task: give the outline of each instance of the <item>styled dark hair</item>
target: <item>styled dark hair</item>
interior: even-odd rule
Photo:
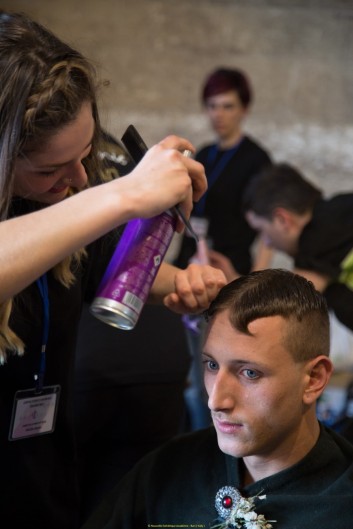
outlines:
[[[283,207],[297,214],[302,214],[312,210],[317,201],[322,197],[322,191],[316,187],[302,176],[297,169],[285,163],[281,163],[268,166],[262,171],[251,179],[243,194],[242,207],[245,212],[251,210],[256,214],[270,220],[276,207]]]
[[[280,316],[288,322],[287,331],[284,341],[286,347],[296,361],[306,361],[320,355],[329,356],[330,339],[328,310],[325,298],[315,289],[312,283],[301,276],[286,270],[278,269],[269,269],[254,272],[233,281],[224,286],[213,301],[205,314],[207,320],[214,318],[218,313],[229,310],[229,320],[233,327],[242,333],[250,335],[249,324],[256,319],[274,316]]]
[[[209,75],[206,79],[202,89],[202,102],[205,104],[210,97],[216,95],[233,90],[236,91],[244,108],[247,108],[251,103],[253,99],[252,89],[249,81],[245,73],[238,69],[222,68],[218,68]]]

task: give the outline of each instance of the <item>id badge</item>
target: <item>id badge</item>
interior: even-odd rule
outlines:
[[[60,385],[49,386],[43,387],[40,393],[35,389],[21,390],[16,392],[14,400],[9,437],[10,441],[51,433],[54,431],[57,412],[60,393]]]

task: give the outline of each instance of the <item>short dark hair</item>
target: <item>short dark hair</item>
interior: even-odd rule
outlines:
[[[306,180],[296,168],[285,163],[280,163],[268,166],[258,174],[253,177],[245,189],[243,196],[242,203],[244,212],[251,210],[256,214],[271,220],[275,208],[282,207],[299,214],[312,210],[317,201],[322,197],[322,191]]]
[[[205,80],[202,90],[202,101],[204,105],[209,97],[233,90],[236,91],[244,108],[247,108],[253,100],[253,95],[250,83],[245,73],[238,69],[222,68],[218,68],[211,73]]]
[[[329,356],[330,339],[329,328],[329,318],[327,304],[323,295],[316,291],[312,283],[302,276],[286,270],[278,269],[268,269],[260,271],[256,271],[232,281],[222,288],[205,313],[207,320],[211,320],[215,315],[229,309],[229,320],[233,327],[244,334],[251,335],[248,326],[253,320],[274,316],[280,316],[288,321],[288,330],[285,337],[285,345],[296,361],[305,361],[320,355]]]

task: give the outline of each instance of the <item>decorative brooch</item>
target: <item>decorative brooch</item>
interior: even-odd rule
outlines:
[[[266,520],[263,515],[257,514],[254,510],[256,498],[261,499],[265,499],[267,495],[257,496],[246,498],[242,497],[238,490],[236,488],[229,486],[223,487],[217,492],[215,500],[215,507],[220,518],[225,520],[219,524],[215,525],[212,529],[239,529],[243,528],[248,529],[272,529],[272,526],[270,522],[275,522],[275,520]]]

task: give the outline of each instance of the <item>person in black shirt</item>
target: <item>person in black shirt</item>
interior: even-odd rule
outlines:
[[[353,444],[319,423],[316,414],[316,403],[329,381],[333,368],[329,355],[329,319],[326,301],[305,278],[289,271],[269,269],[243,276],[226,285],[211,304],[206,316],[208,321],[203,352],[204,379],[214,426],[176,439],[144,458],[117,486],[82,529],[131,529],[147,527],[202,527],[222,529],[238,528],[255,529],[298,528],[311,529],[314,525],[323,529],[331,529],[335,519],[340,527],[349,528],[353,523]]]
[[[25,15],[0,11],[0,16],[0,217],[0,451],[1,455],[0,500],[1,522],[3,527],[47,529],[78,529],[80,504],[73,419],[73,388],[74,358],[77,330],[82,304],[96,289],[111,255],[109,243],[116,228],[137,217],[151,217],[177,204],[189,215],[193,198],[197,200],[207,188],[202,165],[182,155],[181,151],[194,148],[189,141],[173,136],[152,147],[138,166],[127,176],[104,183],[98,154],[101,137],[96,97],[96,79],[93,67],[82,55]],[[178,312],[204,310],[225,281],[220,271],[207,267],[194,266],[182,271],[163,263],[151,291],[151,298]],[[182,223],[177,221],[177,229],[182,230]]]
[[[242,214],[241,205],[243,191],[253,176],[270,163],[270,157],[267,151],[243,130],[243,125],[253,102],[253,91],[247,75],[239,69],[227,68],[217,68],[208,75],[202,87],[201,98],[212,128],[216,136],[216,142],[205,146],[197,151],[195,158],[204,165],[208,184],[208,189],[201,200],[194,206],[191,221],[201,227],[201,235],[205,238],[211,248],[226,255],[239,273],[244,274],[270,260],[270,252],[260,246],[262,252],[268,255],[259,255],[259,263],[253,262],[251,249],[257,232],[251,228]],[[185,232],[179,256],[176,262],[179,266],[185,266],[196,252],[195,241]]]
[[[337,349],[337,360],[335,353],[330,352],[336,366],[353,366],[353,343],[352,339],[353,319],[353,193],[343,193],[324,199],[322,191],[307,180],[294,166],[284,163],[275,165],[256,176],[249,185],[244,196],[244,208],[246,217],[253,228],[259,231],[268,245],[291,256],[294,261],[294,271],[311,280],[318,290],[323,293],[333,314],[332,349]],[[348,358],[343,358],[339,346],[335,344],[335,336],[342,341],[343,325],[346,329],[344,333]],[[337,319],[340,324],[335,333]]]

